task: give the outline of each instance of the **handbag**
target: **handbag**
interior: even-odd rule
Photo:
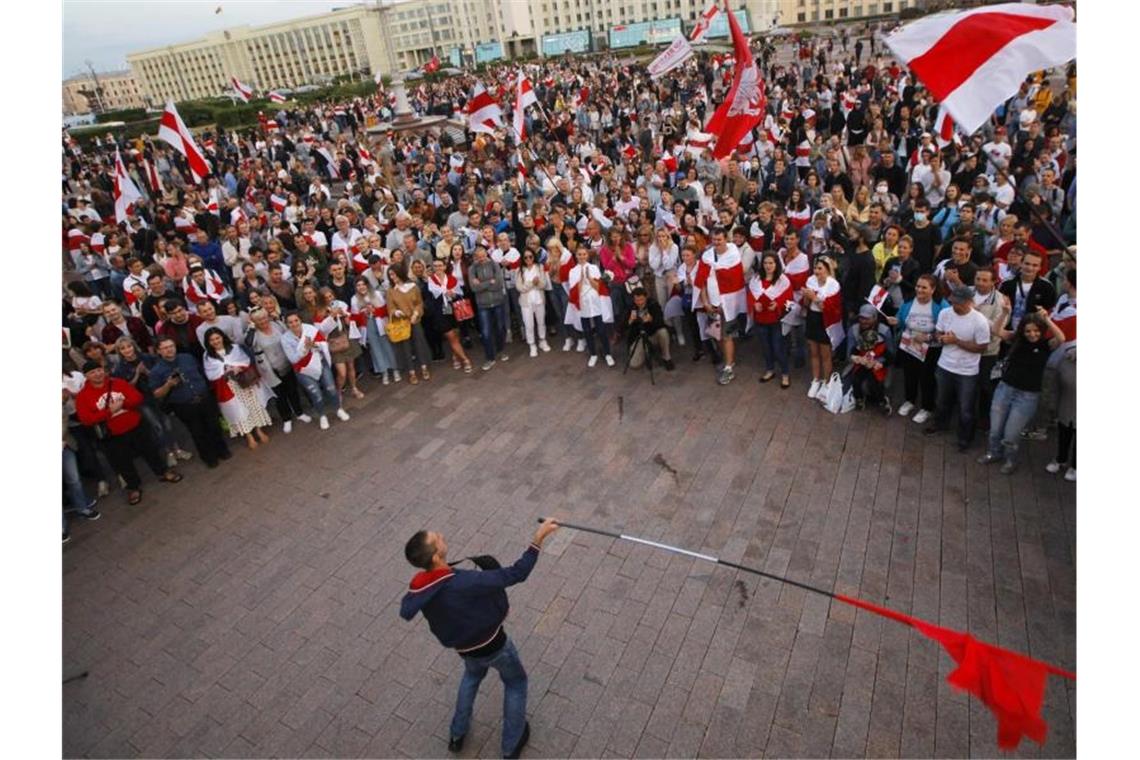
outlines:
[[[386,332],[387,336],[391,342],[400,342],[408,340],[411,336],[411,322],[407,319],[400,319],[390,318],[387,323],[386,328]]]
[[[250,388],[259,383],[262,378],[255,361],[252,361],[249,365],[237,372],[234,379],[241,388],[246,389]]]
[[[470,300],[466,298],[459,298],[451,303],[452,313],[456,321],[466,321],[474,318],[474,312]]]
[[[345,326],[343,319],[338,319],[336,328],[327,337],[328,348],[331,353],[337,353],[347,351],[350,347],[349,331]]]

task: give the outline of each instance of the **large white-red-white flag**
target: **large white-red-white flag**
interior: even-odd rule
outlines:
[[[130,205],[142,197],[137,187],[127,172],[118,149],[116,149],[115,160],[114,189],[114,199],[115,219],[118,224],[127,221],[127,216]]]
[[[177,111],[173,101],[168,100],[159,127],[158,138],[168,143],[186,158],[195,182],[200,182],[210,174],[210,168],[201,149],[195,143],[192,135],[185,125]]]
[[[689,37],[689,41],[696,43],[702,41],[709,29],[713,20],[720,11],[716,0],[712,0],[707,8],[699,17]]]
[[[481,82],[476,82],[466,108],[468,119],[468,128],[473,132],[481,132],[493,134],[495,129],[502,127],[502,111],[498,103],[494,101]]]
[[[713,152],[714,158],[721,159],[732,153],[744,136],[759,124],[764,117],[767,103],[762,79],[753,57],[747,40],[744,36],[734,14],[728,12],[727,16],[734,47],[735,69],[733,83],[726,97],[705,126],[704,132],[712,133],[717,137]]]
[[[244,84],[235,76],[231,76],[231,84],[236,95],[242,102],[247,103],[251,100],[253,92],[252,88]]]
[[[271,102],[276,103],[283,103],[287,102],[288,97],[276,90],[273,90],[268,93],[268,98]]]
[[[526,138],[525,119],[525,110],[527,106],[537,103],[537,97],[529,80],[520,73],[516,87],[516,99],[513,117],[513,127],[516,143],[520,143]]]
[[[965,134],[971,134],[984,124],[998,106],[1017,92],[1021,83],[1033,72],[1066,63],[1076,57],[1076,28],[1073,9],[1062,5],[1037,5],[1025,3],[1005,3],[959,12],[933,15],[910,23],[885,38],[886,44],[947,110]]]
[[[694,52],[689,41],[684,36],[679,34],[673,41],[671,45],[663,51],[648,65],[647,69],[652,80],[658,78],[682,65]]]

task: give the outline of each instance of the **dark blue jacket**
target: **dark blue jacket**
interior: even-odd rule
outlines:
[[[197,242],[192,242],[189,247],[190,253],[198,256],[202,259],[204,266],[213,270],[223,276],[229,271],[229,267],[226,266],[221,246],[215,239],[204,244]]]
[[[539,553],[538,547],[532,544],[513,565],[495,570],[458,570],[450,567],[416,573],[401,604],[400,617],[410,621],[418,611],[427,619],[430,629],[444,647],[466,650],[483,645],[493,638],[507,616],[509,604],[505,588],[525,581],[535,566]]]

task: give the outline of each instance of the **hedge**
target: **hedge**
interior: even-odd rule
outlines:
[[[128,123],[145,119],[147,117],[145,108],[131,108],[105,112],[95,116],[96,123],[101,124],[119,121]]]

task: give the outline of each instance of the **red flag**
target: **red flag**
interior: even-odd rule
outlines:
[[[979,641],[968,634],[932,625],[924,621],[848,596],[836,594],[835,599],[914,627],[924,635],[938,642],[950,655],[959,666],[947,677],[949,683],[976,696],[992,711],[998,723],[998,746],[1002,749],[1016,749],[1024,735],[1039,744],[1044,744],[1047,726],[1041,716],[1046,676],[1052,674],[1075,680],[1075,674],[1013,651]]]
[[[763,118],[767,104],[764,92],[764,84],[747,42],[733,13],[727,15],[734,47],[735,71],[733,83],[725,99],[706,125],[704,131],[715,134],[717,138],[713,153],[715,158],[720,159],[731,154],[743,137],[759,124]]]
[[[424,73],[432,73],[436,71],[440,68],[440,61],[437,55],[433,55],[429,62],[425,63],[422,69]]]

